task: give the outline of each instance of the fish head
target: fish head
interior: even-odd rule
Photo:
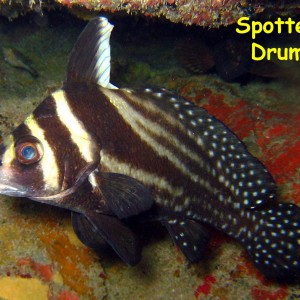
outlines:
[[[11,196],[25,197],[42,202],[48,200],[59,200],[73,193],[97,166],[99,162],[99,153],[92,137],[86,135],[75,126],[75,130],[62,122],[57,109],[58,104],[53,96],[49,96],[36,108],[32,114],[9,135],[3,139],[0,149],[0,194]],[[85,149],[86,153],[81,153],[81,149]]]
[[[0,147],[0,194],[12,196],[26,197],[40,202],[53,201],[58,201],[74,193],[77,189],[99,165],[100,157],[99,141],[93,132],[95,128],[85,128],[84,120],[80,120],[77,116],[79,110],[83,110],[87,107],[79,107],[76,96],[71,90],[66,93],[64,87],[46,98],[23,123],[16,128],[3,142]],[[106,18],[101,17],[92,20],[79,38],[70,54],[65,84],[75,83],[81,90],[79,97],[85,97],[88,93],[83,87],[85,82],[111,89],[117,89],[114,85],[110,83],[110,50],[109,39],[113,27]],[[12,59],[13,49],[3,48],[7,60]]]

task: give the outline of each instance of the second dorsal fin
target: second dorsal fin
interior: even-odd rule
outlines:
[[[105,17],[98,17],[91,20],[80,35],[71,52],[67,69],[67,82],[73,81],[78,82],[88,82],[95,83],[103,87],[116,89],[116,87],[110,83],[110,64],[111,58],[109,41],[113,25],[111,25]]]

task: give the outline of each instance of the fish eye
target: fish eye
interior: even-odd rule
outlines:
[[[27,165],[32,164],[39,161],[42,158],[43,152],[41,144],[38,140],[31,138],[33,139],[25,140],[23,139],[19,141],[18,142],[15,147],[16,156],[19,162]]]

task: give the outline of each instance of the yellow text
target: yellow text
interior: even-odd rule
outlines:
[[[274,21],[265,21],[267,22],[253,21],[249,22],[250,18],[248,17],[241,17],[237,22],[238,26],[242,27],[240,28],[236,28],[236,32],[240,34],[245,34],[250,32],[253,40],[257,37],[257,35],[261,33],[270,34],[274,32],[274,33],[281,34],[283,29],[287,30],[288,33],[291,34],[295,32],[300,34],[300,21],[296,22],[290,17],[286,20],[284,21],[279,17]]]
[[[294,48],[290,47],[282,48],[266,48],[259,44],[253,42],[252,45],[252,59],[256,61],[259,61],[264,59],[271,60],[276,59],[284,61],[291,60],[299,61],[300,53],[300,48]]]

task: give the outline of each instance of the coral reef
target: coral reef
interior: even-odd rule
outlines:
[[[300,6],[298,1],[284,1],[284,8],[281,1],[270,1],[260,0],[256,1],[244,0],[147,0],[135,0],[133,1],[123,0],[48,0],[44,1],[40,0],[28,0],[24,1],[18,0],[0,0],[0,15],[5,16],[11,19],[16,17],[29,11],[34,11],[40,13],[45,9],[53,8],[57,4],[65,6],[72,12],[81,18],[85,19],[89,17],[89,13],[85,9],[91,11],[90,16],[94,16],[93,11],[105,11],[113,13],[118,12],[126,12],[130,14],[142,14],[148,17],[163,17],[175,23],[182,23],[186,25],[191,25],[193,24],[202,26],[217,27],[234,23],[241,17],[255,14],[271,9],[272,12],[287,14],[288,13],[295,13]]]
[[[17,199],[0,196],[0,299],[28,299],[72,300],[103,299],[234,299],[253,300],[272,299],[299,299],[299,286],[289,286],[267,281],[262,276],[253,266],[240,246],[220,233],[214,233],[209,246],[208,254],[199,264],[189,264],[184,257],[158,225],[137,226],[145,247],[141,263],[134,267],[128,267],[115,257],[112,252],[98,256],[81,244],[72,230],[69,213],[56,208],[43,205],[24,199]],[[146,29],[142,25],[131,27],[120,21],[114,20],[125,28],[112,36],[113,66],[112,82],[117,85],[132,86],[140,79],[146,84],[163,86],[177,91],[184,97],[205,108],[228,125],[244,141],[251,152],[266,164],[278,184],[280,199],[300,204],[300,151],[299,62],[289,64],[289,76],[281,76],[266,82],[260,79],[250,80],[243,86],[236,82],[225,82],[215,73],[195,75],[188,73],[176,63],[174,35],[173,29],[160,28],[159,36],[151,34],[157,31],[153,24]],[[28,72],[15,68],[0,58],[0,135],[4,135],[24,119],[48,93],[62,85],[67,57],[84,24],[77,19],[63,14],[62,20],[54,20],[49,16],[50,24],[42,29],[33,25],[29,17],[22,21],[9,22],[0,18],[0,40],[4,47],[15,47],[33,60],[34,66],[41,75],[34,79]],[[186,35],[192,28],[183,28],[182,37]]]
[[[17,0],[10,1],[4,0],[0,0],[0,15],[6,17],[11,20],[27,13],[32,11],[38,13],[42,13],[42,11],[43,7],[46,7],[46,5],[44,6],[44,1],[36,0],[25,0],[27,1]],[[51,4],[47,2],[47,6],[50,8]]]

